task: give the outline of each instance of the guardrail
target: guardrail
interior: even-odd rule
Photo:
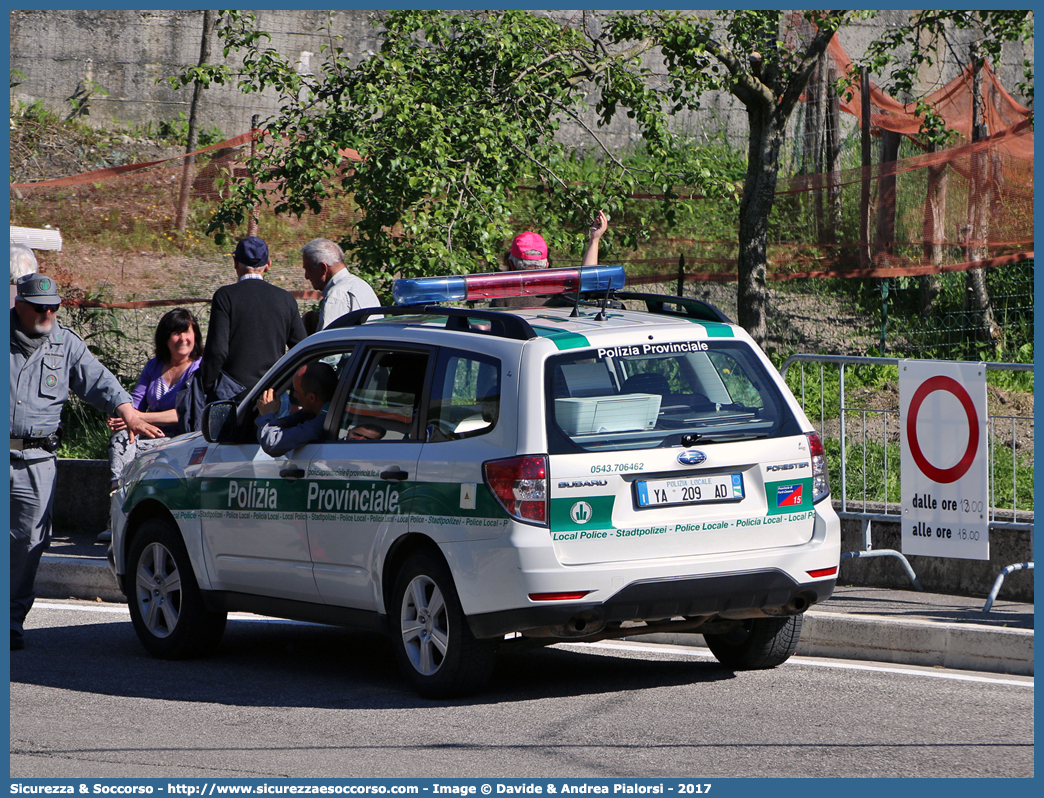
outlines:
[[[815,424],[817,418],[809,411],[807,394],[817,386],[809,386],[809,374],[818,372],[818,428],[826,446],[829,438],[838,440],[840,452],[840,475],[831,474],[831,484],[840,487],[840,518],[860,521],[863,525],[863,550],[843,554],[842,559],[887,556],[899,559],[916,589],[922,589],[913,569],[901,552],[888,549],[872,549],[872,526],[874,522],[901,522],[900,496],[892,500],[889,491],[889,450],[898,451],[900,431],[898,401],[895,408],[855,406],[846,392],[846,368],[861,366],[898,366],[901,358],[798,354],[787,359],[780,370],[786,381],[791,365],[800,364],[800,378],[796,385],[788,381],[806,413]],[[989,519],[991,531],[1033,531],[1033,511],[1019,510],[1017,484],[1021,466],[1016,447],[1018,425],[1025,424],[1032,430],[1033,417],[1018,415],[988,415],[988,432],[990,451],[990,502]],[[997,445],[1011,447],[1011,507],[997,507],[997,480],[1009,478],[1007,473],[997,473]],[[989,611],[1006,575],[1014,571],[1033,568],[1032,535],[1030,561],[1006,566],[998,576],[983,611]],[[860,476],[855,480],[850,480],[851,440],[850,427],[852,423],[861,449]],[[829,375],[826,366],[836,366],[838,416],[827,415],[827,380],[836,378],[832,368]],[[984,363],[987,371],[1011,371],[1034,372],[1033,364],[1003,363]],[[868,459],[869,443],[881,445],[880,469],[875,473],[876,464]],[[871,496],[870,477],[880,482],[883,495]],[[809,364],[819,369],[808,369]]]

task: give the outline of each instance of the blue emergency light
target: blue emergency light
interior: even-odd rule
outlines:
[[[433,277],[395,280],[392,288],[395,305],[417,305],[457,301],[572,293],[577,292],[603,292],[622,289],[625,284],[625,273],[622,265],[598,265],[573,268],[542,269],[445,277]]]

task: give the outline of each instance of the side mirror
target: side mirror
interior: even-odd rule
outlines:
[[[236,403],[232,400],[224,400],[210,403],[204,408],[202,420],[202,431],[204,439],[211,443],[220,443],[233,442],[235,438],[235,427]]]

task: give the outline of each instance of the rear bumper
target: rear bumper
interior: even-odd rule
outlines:
[[[784,611],[792,602],[803,599],[809,605],[824,601],[833,593],[836,578],[799,583],[777,568],[702,577],[684,577],[634,582],[605,601],[596,604],[579,602],[529,607],[472,615],[467,618],[473,634],[480,638],[500,637],[508,633],[583,622],[588,625],[609,622],[662,620],[678,616],[688,617],[741,614],[745,611]]]

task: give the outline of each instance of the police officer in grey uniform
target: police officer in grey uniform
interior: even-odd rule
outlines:
[[[10,383],[11,431],[10,474],[11,558],[11,650],[24,649],[23,623],[34,601],[34,582],[41,555],[50,542],[56,467],[54,454],[58,446],[61,409],[71,390],[97,409],[122,418],[133,435],[142,434],[150,438],[162,436],[162,431],[141,419],[126,392],[114,376],[97,361],[80,338],[54,320],[61,303],[53,278],[34,273],[18,278],[15,304],[10,313]]]

